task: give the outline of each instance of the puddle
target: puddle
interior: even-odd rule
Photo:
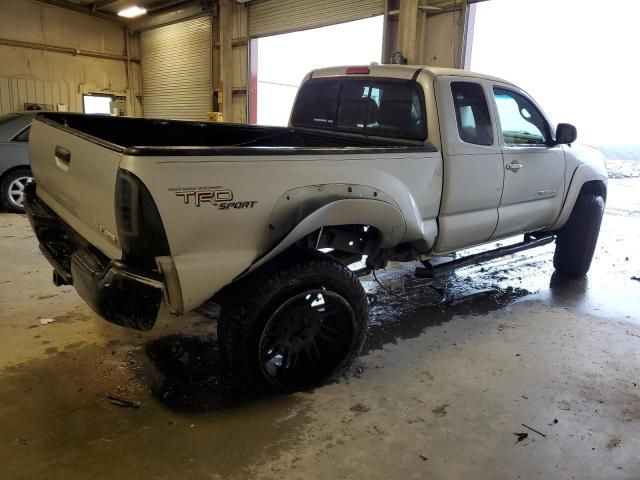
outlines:
[[[414,278],[413,272],[419,263],[413,264],[394,264],[385,271],[377,274],[382,287],[372,280],[363,280],[366,292],[375,296],[375,302],[370,307],[370,320],[369,333],[362,352],[367,353],[381,348],[388,343],[397,343],[398,340],[417,337],[430,327],[440,325],[459,315],[483,315],[503,308],[515,300],[528,294],[527,289],[508,287],[503,288],[490,282],[473,281],[455,274],[448,275],[435,280]],[[435,305],[443,301],[442,305]]]
[[[640,282],[632,280],[632,276],[640,276],[640,254],[636,251],[640,240],[640,228],[638,221],[640,211],[639,179],[633,179],[634,184],[628,180],[615,180],[611,182],[607,209],[591,269],[588,275],[582,278],[566,277],[555,273],[553,265],[554,244],[549,245],[460,269],[448,275],[433,280],[414,278],[414,272],[419,263],[401,264],[392,263],[385,271],[378,272],[378,278],[385,288],[381,288],[371,277],[364,277],[363,284],[367,292],[375,295],[377,301],[371,308],[370,332],[365,347],[365,352],[376,350],[386,343],[393,343],[400,339],[417,337],[432,326],[440,325],[458,315],[482,315],[505,307],[521,299],[538,300],[548,305],[565,307],[581,314],[606,316],[628,321],[640,322],[640,303],[629,300],[640,298]],[[431,283],[454,300],[437,308],[423,307],[441,300],[442,294],[428,287]],[[502,241],[484,248],[493,248],[519,239]],[[483,248],[467,251],[475,253]]]

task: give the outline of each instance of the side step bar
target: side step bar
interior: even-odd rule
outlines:
[[[420,267],[416,268],[415,276],[419,278],[431,278],[453,270],[467,266],[482,263],[497,258],[541,246],[551,243],[556,239],[555,234],[546,234],[543,236],[537,236],[530,234],[526,234],[523,241],[512,245],[506,246],[456,259],[451,261],[434,265],[427,264],[424,268]]]

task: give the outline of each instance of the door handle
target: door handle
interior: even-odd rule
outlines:
[[[524,166],[516,161],[514,161],[506,165],[506,169],[511,171],[516,172],[520,170],[520,169]]]
[[[58,167],[65,172],[69,170],[70,163],[71,157],[71,152],[64,148],[60,146],[55,146],[55,162]]]

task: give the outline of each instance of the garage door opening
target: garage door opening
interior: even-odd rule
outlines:
[[[249,113],[250,123],[282,126],[287,124],[296,93],[305,74],[314,69],[339,65],[364,65],[381,61],[382,44],[383,16],[376,16],[371,18],[297,32],[258,38],[251,41],[251,83]]]
[[[586,8],[583,0],[525,0],[518,2],[507,0],[493,0],[475,5],[476,13],[471,62],[471,70],[503,77],[521,86],[540,101],[542,107],[554,122],[570,122],[577,126],[579,142],[597,146],[611,159],[640,159],[640,146],[637,137],[637,114],[639,105],[633,84],[640,74],[640,63],[632,50],[640,38],[636,24],[640,11],[640,3],[619,0],[608,2],[605,9]],[[622,73],[625,80],[609,80],[605,72]],[[523,30],[522,22],[514,21],[526,11],[527,30]],[[544,31],[543,35],[533,34]]]

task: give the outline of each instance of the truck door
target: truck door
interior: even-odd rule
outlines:
[[[435,86],[440,124],[444,167],[443,192],[438,220],[439,232],[435,251],[441,253],[452,251],[472,245],[488,241],[495,230],[498,222],[498,208],[503,187],[503,159],[497,139],[493,109],[489,108],[488,98],[491,94],[491,85],[483,80],[466,77],[437,77]]]
[[[498,137],[503,156],[504,180],[504,187],[499,209],[499,222],[492,238],[500,238],[515,234],[537,230],[552,225],[560,211],[565,179],[565,158],[562,146],[553,144],[551,140],[552,134],[549,123],[541,111],[525,93],[511,86],[492,85],[493,106],[499,127]]]

